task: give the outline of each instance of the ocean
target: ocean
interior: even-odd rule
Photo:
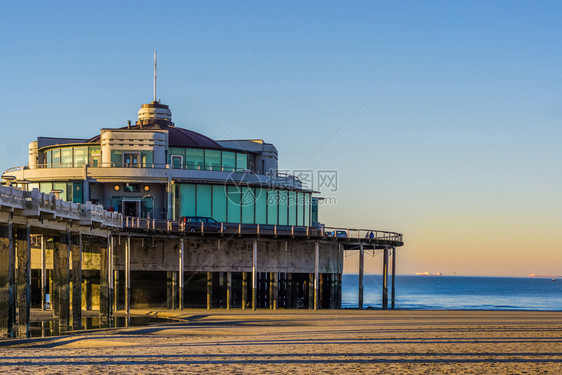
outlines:
[[[507,277],[430,276],[420,276],[396,275],[396,309],[418,309],[503,310],[525,310],[562,311],[562,278],[557,278],[555,282],[550,278],[527,277],[523,278]],[[382,275],[364,275],[364,307],[382,308]],[[358,308],[358,274],[344,274],[342,280],[342,308]],[[391,280],[389,276],[389,308],[390,306]]]

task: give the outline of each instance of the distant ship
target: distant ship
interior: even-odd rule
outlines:
[[[418,272],[414,274],[416,275],[423,276],[442,276],[442,273],[440,272],[435,273],[425,272]]]

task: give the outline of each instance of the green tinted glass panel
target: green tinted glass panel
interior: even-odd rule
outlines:
[[[205,169],[207,170],[220,171],[221,169],[221,151],[213,150],[205,150]]]
[[[150,198],[145,198],[141,200],[141,216],[144,218],[153,218],[153,198],[149,197]]]
[[[287,210],[288,192],[286,191],[279,191],[279,206],[278,210],[279,210],[278,214],[279,220],[279,225],[287,225],[287,214],[288,208]]]
[[[236,166],[237,170],[243,170],[247,169],[247,154],[237,153],[237,158],[236,162],[237,164]]]
[[[288,204],[289,208],[288,219],[288,224],[291,225],[296,225],[296,212],[297,214],[296,206],[297,208],[296,201],[296,192],[292,191],[289,191]]]
[[[248,187],[242,187],[242,223],[249,224],[254,223],[254,217],[255,201],[254,188]]]
[[[141,151],[141,159],[142,167],[147,168],[152,168],[153,166],[153,151]]]
[[[52,162],[52,150],[51,150],[44,152],[44,164],[46,164],[50,169]]]
[[[301,226],[305,225],[304,222],[304,193],[298,192],[297,195],[297,225]]]
[[[239,188],[235,186],[229,186],[227,189],[228,194],[227,197],[227,221],[233,223],[240,223],[241,215],[240,205],[241,197],[241,192]]]
[[[311,225],[314,225],[318,224],[318,198],[314,197],[312,198],[311,199]]]
[[[175,155],[178,156],[182,156],[182,158],[185,158],[185,150],[184,148],[174,147],[169,147],[168,152],[168,164],[172,164],[172,159],[171,157]]]
[[[88,157],[88,148],[86,147],[75,147],[74,150],[74,165],[75,167],[79,167],[87,163]]]
[[[64,167],[72,167],[73,160],[73,156],[72,153],[73,149],[70,147],[66,148],[61,149],[61,166]]]
[[[222,166],[224,171],[233,172],[236,166],[236,154],[233,152],[223,151],[222,154]]]
[[[305,212],[304,219],[304,225],[306,226],[310,226],[311,224],[310,216],[311,206],[311,196],[309,193],[305,193],[304,208],[304,214]]]
[[[186,162],[187,169],[193,169],[197,170],[200,169],[204,169],[204,150],[200,149],[186,149],[186,157],[185,164]]]
[[[212,185],[212,218],[220,222],[226,222],[226,205],[227,207],[226,187],[222,185]]]
[[[66,200],[67,200],[67,183],[65,182],[54,182],[53,185],[53,190],[55,190],[59,195],[59,199]]]
[[[111,153],[111,160],[112,166],[117,167],[121,167],[122,165],[123,152],[119,150],[112,150]]]
[[[39,183],[39,188],[40,192],[48,194],[49,193],[51,193],[52,189],[52,183],[50,182],[43,182]]]
[[[60,161],[61,163],[60,154],[60,149],[55,149],[53,150],[52,151],[52,161],[53,167],[60,167]]]
[[[267,189],[255,188],[255,224],[267,224]]]
[[[195,202],[196,196],[196,185],[192,184],[180,184],[180,216],[196,216],[196,200]]]
[[[182,169],[182,167],[183,161],[182,156],[174,155],[172,155],[171,160],[171,164],[173,169]]]
[[[278,205],[278,191],[274,190],[267,190],[267,224],[273,225],[277,225]]]
[[[123,197],[111,197],[111,206],[115,212],[121,212],[122,207],[122,203]]]
[[[196,216],[211,217],[212,215],[211,204],[212,206],[211,197],[211,185],[207,185],[197,184],[197,203]]]

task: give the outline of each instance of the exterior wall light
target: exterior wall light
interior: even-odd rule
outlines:
[[[115,186],[113,187],[115,191],[119,191],[121,188],[119,184],[115,184],[117,185],[113,185]]]
[[[146,192],[150,191],[150,186],[148,185],[144,185],[143,190]]]

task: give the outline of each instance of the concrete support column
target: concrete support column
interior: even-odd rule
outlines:
[[[113,311],[115,306],[114,301],[114,295],[115,291],[114,286],[114,240],[112,235],[110,235],[107,241],[108,251],[108,280],[109,292],[108,299],[109,313],[110,321],[109,319],[110,326],[112,322],[111,318],[113,317]]]
[[[336,290],[337,295],[336,300],[337,300],[336,304],[336,308],[341,308],[342,304],[342,275],[343,274],[339,273],[337,275],[337,282],[336,280],[337,286],[337,292]]]
[[[242,307],[243,310],[246,309],[247,299],[247,276],[247,272],[242,272],[242,289],[241,293],[242,293],[241,299]]]
[[[317,240],[315,243],[315,253],[314,274],[314,310],[317,310],[319,306],[319,279],[318,281],[319,275],[319,243]]]
[[[271,272],[269,273],[265,275],[268,277],[268,307],[269,309],[273,309],[273,272]]]
[[[80,234],[71,236],[72,271],[72,317],[73,325],[72,323],[73,330],[77,330],[82,329],[81,319],[82,321],[82,284],[82,239]]]
[[[392,247],[392,274],[391,278],[392,282],[391,297],[391,309],[395,309],[395,276],[396,256],[396,247]]]
[[[363,309],[363,295],[364,289],[363,285],[364,269],[364,250],[363,243],[360,243],[359,262],[359,286],[358,303],[358,307],[359,309]]]
[[[325,280],[327,276],[327,274],[323,274],[321,273],[317,276],[319,276],[318,299],[318,308],[321,309],[323,308],[324,293],[325,285]]]
[[[93,245],[99,247],[100,257],[100,277],[99,302],[100,306],[99,310],[100,320],[100,327],[104,328],[109,327],[109,325],[111,314],[111,297],[110,299],[111,292],[110,281],[112,273],[110,266],[110,249],[108,249],[108,240],[101,239],[96,239],[93,243]]]
[[[114,269],[113,273],[114,275],[114,303],[114,311],[118,311],[120,307],[119,305],[120,299],[120,279],[119,275],[120,273],[118,269]]]
[[[285,307],[288,308],[292,308],[294,307],[293,298],[293,288],[292,273],[287,273],[286,278],[286,302]]]
[[[70,278],[69,262],[70,252],[70,233],[67,231],[59,236],[55,241],[54,260],[54,284],[53,289],[55,313],[59,319],[59,324],[61,332],[68,330],[70,319],[70,292],[69,288]]]
[[[274,272],[273,274],[272,272],[273,289],[272,304],[273,310],[277,310],[278,309],[278,305],[279,297],[278,298],[279,292],[279,274],[278,272]]]
[[[313,310],[315,306],[314,301],[315,294],[314,281],[314,273],[309,273],[308,288],[308,300],[309,298],[308,304],[308,308]]]
[[[131,237],[127,235],[127,240],[125,244],[125,308],[127,316],[129,316],[130,312],[131,285],[130,268],[131,260],[130,256],[131,252]]]
[[[388,308],[388,258],[389,252],[388,247],[385,247],[383,251],[383,278],[382,299],[382,309],[385,309],[384,310]]]
[[[213,276],[212,272],[207,272],[207,308],[209,311],[212,307],[212,301],[213,283]]]
[[[184,255],[184,241],[183,237],[180,241],[179,254],[179,261],[178,294],[178,308],[183,311],[184,305]]]
[[[47,282],[46,256],[46,245],[45,236],[41,234],[40,239],[40,250],[41,254],[40,258],[41,262],[41,272],[40,276],[41,282],[41,309],[45,311],[47,306],[46,302]]]
[[[227,310],[231,310],[232,296],[232,276],[231,272],[227,272],[226,275],[226,306]]]
[[[14,336],[13,326],[15,322],[15,312],[16,308],[15,299],[15,258],[13,242],[12,223],[10,222],[5,225],[0,225],[0,338],[10,337]]]
[[[174,271],[167,271],[166,274],[166,308],[169,309],[173,309],[174,307],[174,281],[173,277]]]
[[[18,313],[18,337],[30,337],[29,324],[30,318],[31,296],[31,289],[30,285],[31,277],[31,258],[30,228],[28,224],[27,226],[17,228],[16,233],[16,248],[17,264],[16,277]]]
[[[256,302],[257,284],[258,280],[257,279],[257,253],[258,245],[257,240],[253,240],[253,247],[252,268],[252,310],[256,311],[256,307],[257,300]]]

